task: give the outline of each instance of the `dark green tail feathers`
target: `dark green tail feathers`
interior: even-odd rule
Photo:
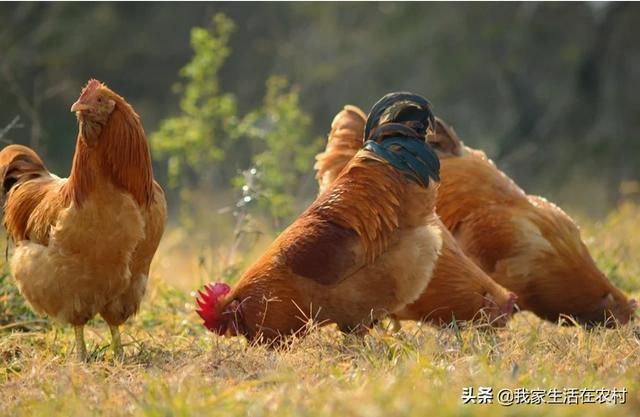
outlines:
[[[435,117],[432,111],[430,102],[422,96],[408,92],[394,92],[386,95],[379,100],[370,110],[365,127],[364,136],[364,141],[366,142],[374,129],[380,125],[387,123],[401,123],[410,126],[419,133],[424,136],[428,127],[435,130]]]
[[[382,157],[397,169],[404,173],[407,177],[424,187],[429,186],[429,178],[439,182],[439,174],[440,164],[436,154],[426,142],[412,129],[400,124],[393,123],[384,125],[375,129],[370,139],[364,144],[364,148]]]
[[[427,128],[435,129],[435,118],[431,110],[430,103],[424,98],[415,94],[403,92],[387,94],[374,105],[369,114],[365,128],[364,139],[364,148],[382,157],[397,169],[404,173],[409,178],[424,187],[429,186],[429,178],[439,182],[439,174],[440,164],[436,154],[426,141]]]

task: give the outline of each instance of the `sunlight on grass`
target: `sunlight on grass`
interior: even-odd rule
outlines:
[[[213,265],[217,251],[179,251],[189,237],[171,229],[153,266],[153,278],[141,312],[122,329],[127,357],[123,364],[112,361],[108,329],[102,321],[94,319],[87,327],[88,350],[92,360],[88,365],[75,364],[72,328],[42,320],[30,313],[6,276],[0,280],[1,313],[0,329],[0,414],[10,416],[182,416],[241,415],[316,416],[321,415],[368,416],[489,416],[534,415],[547,416],[634,415],[640,412],[640,333],[634,323],[615,330],[562,327],[542,321],[528,313],[518,313],[505,329],[491,332],[479,327],[437,329],[430,326],[404,322],[402,331],[395,335],[377,328],[364,338],[342,335],[331,325],[276,350],[252,345],[240,338],[220,338],[206,332],[193,312],[192,290],[207,280],[215,279],[218,271],[201,265]],[[600,266],[625,290],[640,296],[640,264],[634,254],[640,253],[640,207],[628,204],[621,206],[600,223],[581,222],[583,233]],[[503,388],[627,388],[626,405],[535,406],[465,405],[460,401],[463,387],[493,387],[494,393]],[[260,244],[241,260],[244,266],[260,253]]]

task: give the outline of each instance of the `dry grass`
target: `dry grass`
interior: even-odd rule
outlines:
[[[329,415],[360,416],[455,416],[462,415],[495,416],[528,415],[561,416],[612,415],[640,415],[640,337],[634,324],[615,330],[594,329],[590,331],[543,322],[528,313],[518,314],[503,331],[487,331],[479,327],[438,329],[409,323],[396,336],[379,329],[363,338],[341,335],[333,327],[322,328],[278,351],[249,345],[242,339],[222,339],[206,333],[197,321],[188,291],[200,283],[204,261],[186,258],[175,251],[175,238],[164,245],[155,267],[155,279],[141,313],[125,328],[126,362],[114,364],[108,346],[108,329],[99,321],[91,323],[88,338],[92,362],[85,365],[74,363],[72,329],[36,320],[6,283],[0,282],[0,416],[175,416],[244,415],[312,416]],[[600,264],[621,287],[640,296],[640,263],[634,255],[640,253],[640,208],[625,204],[601,223],[583,223],[583,232]],[[626,388],[629,392],[626,405],[537,406],[463,405],[461,399],[462,387],[491,386],[495,392],[502,388]],[[194,272],[182,275],[172,272],[180,262]]]

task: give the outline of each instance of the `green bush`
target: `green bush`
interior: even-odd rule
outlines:
[[[312,180],[313,155],[320,149],[321,141],[310,136],[312,118],[300,108],[298,89],[289,86],[285,77],[272,76],[266,82],[266,94],[261,107],[239,116],[234,94],[222,91],[219,81],[219,72],[230,54],[228,43],[235,24],[222,14],[213,16],[211,28],[194,28],[191,33],[192,60],[179,71],[183,81],[175,89],[180,95],[180,113],[161,122],[159,130],[150,137],[155,156],[166,164],[169,188],[178,191],[182,225],[192,229],[199,223],[195,221],[198,199],[202,193],[226,190],[230,183],[234,185],[237,193],[245,185],[239,172],[250,167],[255,168],[257,181],[255,197],[262,214],[270,216],[279,227],[297,213],[307,197],[316,191]]]
[[[262,108],[247,114],[241,125],[241,130],[249,134],[261,150],[253,156],[252,161],[259,174],[258,180],[261,191],[260,205],[267,210],[276,221],[288,220],[301,209],[299,205],[305,194],[305,188],[315,188],[315,184],[310,186],[309,181],[305,181],[305,176],[311,173],[313,156],[319,151],[322,143],[320,138],[308,139],[312,118],[300,109],[298,89],[290,89],[285,78],[272,76],[267,82],[267,90]]]

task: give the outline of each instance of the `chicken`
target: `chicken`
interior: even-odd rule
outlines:
[[[76,113],[79,124],[79,131],[69,179],[61,179],[47,171],[42,161],[32,149],[18,145],[9,145],[0,152],[0,170],[4,202],[4,223],[8,234],[16,246],[10,260],[10,270],[21,293],[35,311],[74,326],[78,356],[85,361],[87,357],[83,331],[85,323],[99,313],[110,326],[114,354],[123,356],[119,326],[138,310],[146,287],[151,261],[163,233],[166,216],[166,204],[163,189],[154,181],[149,149],[140,118],[126,101],[97,80],[90,80],[70,110]]]
[[[578,227],[572,219],[558,207],[540,197],[528,195],[492,163],[483,152],[464,146],[454,130],[439,120],[437,130],[442,133],[430,143],[439,153],[442,163],[442,182],[438,196],[437,210],[442,220],[453,234],[465,252],[486,272],[502,285],[517,294],[519,307],[533,312],[544,319],[556,321],[563,315],[573,316],[578,322],[589,326],[599,324],[611,326],[628,322],[637,307],[636,300],[630,300],[599,270],[582,240]]]
[[[331,184],[332,184],[346,165],[362,146],[366,116],[358,107],[350,105],[346,105],[342,111],[335,116],[331,125],[331,129],[325,151],[316,155],[316,161],[314,168],[316,171],[316,179],[319,183],[320,193]]]
[[[453,319],[464,321],[487,319],[493,325],[497,327],[505,325],[508,318],[511,314],[517,297],[495,282],[464,254],[446,227],[438,220],[437,225],[441,230],[443,241],[442,253],[437,261],[432,279],[417,300],[396,313],[396,318],[404,320],[417,320],[428,321],[435,324],[449,324]],[[316,175],[321,193],[335,180],[342,169],[353,156],[362,140],[366,117],[362,111],[354,106],[348,105],[334,117],[327,143],[326,150],[317,156]],[[436,129],[436,138],[440,133]]]
[[[371,110],[370,118],[377,121],[376,128],[365,129],[367,141],[351,160],[336,181],[320,196],[271,244],[263,255],[240,278],[233,289],[223,283],[207,285],[197,298],[198,312],[208,329],[219,334],[242,335],[253,341],[271,342],[283,336],[302,332],[310,318],[321,324],[336,323],[341,330],[348,332],[362,329],[389,312],[393,313],[416,299],[429,281],[442,244],[434,208],[436,196],[439,163],[435,154],[425,142],[425,132],[434,122],[429,103],[422,97],[408,93],[392,93],[382,98]]]
[[[396,313],[395,317],[400,320],[409,320],[426,321],[438,325],[446,325],[454,321],[485,321],[495,327],[501,327],[505,326],[513,311],[517,296],[497,283],[479,268],[471,259],[466,256],[444,224],[439,221],[439,226],[442,230],[443,242],[442,252],[436,264],[432,280],[417,300]]]

